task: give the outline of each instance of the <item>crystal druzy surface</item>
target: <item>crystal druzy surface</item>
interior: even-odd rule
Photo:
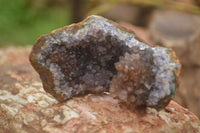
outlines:
[[[178,86],[177,80],[180,69],[180,65],[173,51],[169,48],[151,47],[136,38],[133,32],[128,30],[113,22],[102,17],[96,16],[90,16],[82,22],[61,28],[53,31],[49,34],[41,36],[36,42],[30,55],[30,62],[39,74],[43,84],[44,89],[55,97],[57,100],[62,101],[72,98],[74,96],[84,95],[90,93],[101,93],[106,91],[110,91],[110,95],[137,106],[143,105],[158,108],[164,107],[169,101]]]

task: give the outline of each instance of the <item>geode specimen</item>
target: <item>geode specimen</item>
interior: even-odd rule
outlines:
[[[53,31],[49,34],[41,36],[34,45],[30,57],[30,62],[39,74],[43,84],[44,89],[55,97],[57,100],[62,101],[72,98],[74,96],[84,95],[90,93],[101,93],[106,91],[110,91],[111,95],[137,106],[149,106],[157,108],[161,108],[168,103],[178,86],[177,80],[180,69],[180,65],[173,51],[169,48],[151,47],[137,39],[133,32],[128,30],[113,22],[102,17],[94,16],[90,16],[82,22],[75,24]]]

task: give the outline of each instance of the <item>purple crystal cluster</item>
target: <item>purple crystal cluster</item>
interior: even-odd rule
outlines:
[[[177,80],[180,69],[180,65],[173,51],[169,48],[151,47],[137,39],[133,32],[128,30],[113,22],[102,17],[95,16],[91,16],[81,22],[54,31],[49,34],[41,36],[34,45],[30,57],[30,61],[34,68],[40,75],[44,89],[60,101],[63,101],[71,98],[75,96],[84,95],[90,93],[101,93],[108,91],[113,96],[136,106],[149,106],[157,108],[162,108],[168,103],[178,86]]]

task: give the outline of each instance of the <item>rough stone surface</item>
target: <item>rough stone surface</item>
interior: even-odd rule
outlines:
[[[200,57],[200,17],[196,15],[188,14],[175,11],[167,10],[156,10],[154,13],[149,25],[151,35],[156,44],[166,47],[168,47],[173,48],[180,59],[181,63],[182,64],[186,66],[200,66],[200,60],[198,60]]]
[[[129,109],[125,104],[121,104],[118,100],[113,98],[107,94],[93,95],[92,94],[85,96],[71,99],[66,102],[60,103],[50,95],[44,91],[38,76],[28,62],[28,55],[31,49],[29,48],[5,48],[0,50],[0,123],[0,133],[34,133],[38,132],[43,133],[117,133],[151,133],[149,132],[158,133],[180,133],[184,132],[195,133],[200,133],[200,121],[195,115],[173,101],[170,102],[169,105],[159,112],[152,108],[147,108],[146,113],[145,114]]]
[[[39,73],[42,80],[44,89],[55,97],[58,101],[64,101],[74,96],[84,95],[90,93],[101,93],[109,90],[111,86],[111,95],[122,100],[127,101],[136,106],[151,106],[160,109],[168,104],[178,85],[178,76],[180,72],[180,64],[173,51],[169,48],[151,47],[142,42],[134,35],[133,31],[128,30],[113,22],[101,17],[95,16],[91,16],[80,23],[71,25],[54,31],[49,34],[41,36],[36,42],[30,55],[30,60],[35,70]],[[135,101],[130,98],[136,97]],[[114,81],[111,80],[114,76]],[[118,86],[125,86],[122,88]],[[124,79],[127,74],[126,80]],[[120,93],[122,91],[125,93]]]

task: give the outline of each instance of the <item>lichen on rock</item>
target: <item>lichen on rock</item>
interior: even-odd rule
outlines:
[[[101,93],[106,91],[110,91],[111,95],[122,100],[130,103],[136,106],[148,106],[160,109],[168,104],[178,85],[178,77],[180,70],[180,64],[173,51],[169,48],[153,47],[148,46],[137,38],[133,32],[128,30],[113,22],[102,17],[95,16],[91,16],[77,24],[73,24],[51,32],[51,33],[40,37],[35,44],[30,55],[30,61],[34,68],[39,73],[45,90],[54,96],[57,100],[62,101],[72,98],[74,96],[84,95],[90,93]]]

